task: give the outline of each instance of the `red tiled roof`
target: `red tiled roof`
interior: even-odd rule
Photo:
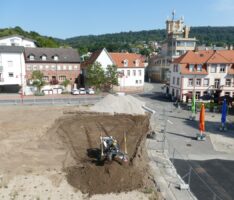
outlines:
[[[173,61],[173,63],[178,64],[180,64],[181,68],[181,74],[208,74],[206,65],[209,64],[234,64],[234,50],[201,50],[199,51],[188,51],[183,55]],[[190,70],[189,72],[189,64],[194,64],[195,66],[195,71],[191,72]],[[199,64],[203,65],[202,66],[202,72],[196,71],[196,66]],[[232,65],[232,66],[228,73],[232,74],[233,73],[234,75],[234,66]]]
[[[124,67],[124,60],[127,60],[128,62],[128,67],[144,67],[144,57],[142,55],[133,53],[109,53],[116,65],[116,66],[120,68]],[[136,66],[135,64],[136,60],[139,60],[139,66]]]

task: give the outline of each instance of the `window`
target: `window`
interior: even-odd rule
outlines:
[[[74,69],[78,69],[78,66],[76,65],[75,64]]]
[[[55,65],[51,65],[51,70],[55,71],[53,70],[55,70]]]
[[[196,92],[195,96],[196,94],[196,99],[199,99],[201,95],[201,92]]]
[[[230,92],[225,92],[225,96],[230,96]]]
[[[49,66],[47,65],[45,66],[46,70],[49,70]]]
[[[63,76],[59,76],[59,80],[61,81],[65,81],[66,80],[66,76],[62,75]]]
[[[216,71],[217,65],[213,64],[212,63],[210,72],[212,73],[216,73]]]
[[[196,86],[201,86],[201,79],[196,79]]]
[[[188,86],[193,86],[193,79],[189,79],[188,82]]]
[[[59,65],[57,65],[57,70],[61,70],[61,66]]]
[[[138,70],[138,75],[141,76],[142,72],[141,74],[141,70]]]
[[[220,86],[220,79],[215,79],[215,83],[214,86],[215,88],[219,88]]]
[[[124,67],[127,67],[128,65],[128,60],[125,59],[123,62],[124,63]]]
[[[134,81],[137,83],[135,84],[138,84],[138,80]]]
[[[194,66],[195,65],[191,64],[189,66],[189,71],[192,72],[194,71]]]
[[[136,76],[136,70],[133,70],[133,76]]]
[[[43,70],[43,65],[40,65],[40,70]]]
[[[58,60],[58,56],[56,55],[52,58],[56,61]]]
[[[69,65],[69,70],[72,70],[72,67],[73,66]]]
[[[197,65],[197,71],[200,72],[202,71],[202,65],[198,64],[200,65]]]
[[[37,65],[33,65],[33,70],[36,71],[37,69]]]
[[[139,60],[137,60],[139,59],[135,60],[135,66],[138,67],[139,65]]]
[[[127,70],[127,76],[130,76],[130,70]]]
[[[142,80],[139,80],[139,84],[142,84]]]
[[[13,72],[9,72],[8,75],[8,76],[12,78],[13,76],[14,78],[14,73]]]
[[[203,86],[209,86],[209,79],[205,78],[203,82]]]
[[[44,62],[47,58],[46,55],[42,55],[41,58]]]
[[[9,68],[13,67],[13,61],[8,61],[8,66]]]
[[[32,69],[31,65],[27,65],[27,69],[28,71],[32,70]]]
[[[63,70],[66,70],[67,68],[65,64],[63,67]]]
[[[177,78],[177,85],[179,85],[180,79],[181,78]]]
[[[44,76],[43,79],[45,81],[49,81],[49,76]]]
[[[231,85],[231,79],[226,79],[225,85],[228,87],[232,86]]]
[[[35,56],[33,55],[29,55],[29,60],[35,60]]]
[[[226,71],[226,65],[222,64],[220,66],[220,71],[221,73],[225,73]]]
[[[175,77],[173,77],[173,84],[175,84]]]

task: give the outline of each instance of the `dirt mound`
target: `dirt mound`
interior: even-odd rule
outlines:
[[[97,103],[92,107],[91,108],[92,111],[99,112],[105,112],[113,114],[116,113],[121,113],[143,115],[145,114],[145,110],[141,107],[146,104],[145,103],[132,96],[128,95],[124,96],[118,96],[109,94],[107,96]]]
[[[149,120],[147,116],[117,115],[108,115],[87,113],[87,114],[82,113],[71,116],[64,117],[58,121],[57,126],[56,134],[58,134],[69,151],[73,158],[76,164],[66,167],[67,177],[68,182],[73,186],[79,189],[84,193],[95,194],[101,194],[115,192],[128,191],[139,188],[149,183],[147,172],[147,165],[145,160],[145,156],[142,156],[145,152],[143,147],[144,139],[149,127]],[[124,149],[124,139],[123,135],[126,131],[127,139],[127,146],[128,156],[130,161],[126,164],[116,161],[112,161],[112,163],[101,163],[97,160],[97,156],[100,152],[99,148],[100,144],[100,140],[99,139],[100,135],[114,136],[119,142],[122,150]]]

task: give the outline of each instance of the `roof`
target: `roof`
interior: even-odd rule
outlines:
[[[32,48],[26,47],[25,50],[25,58],[26,62],[55,62],[74,63],[80,63],[80,57],[78,51],[74,49],[70,48]],[[41,59],[42,54],[47,56],[47,58],[45,61]],[[35,56],[33,61],[29,59],[30,54]],[[58,56],[58,60],[56,62],[53,58],[54,56]]]
[[[0,53],[23,53],[24,51],[24,47],[20,46],[0,46]]]
[[[95,63],[97,59],[103,50],[103,49],[99,50],[98,50],[92,53],[92,54],[89,58],[89,59],[81,63],[81,67],[86,67]]]
[[[232,65],[228,72],[230,74],[234,74],[234,50],[199,50],[197,51],[188,51],[183,55],[173,61],[174,64],[180,64],[181,68],[181,74],[208,74],[207,69],[207,64],[232,64]],[[194,64],[195,66],[195,71],[191,72],[190,70],[189,72],[189,64]],[[203,66],[201,72],[197,71],[196,72],[196,67],[199,63]]]
[[[30,41],[35,42],[35,40],[28,38],[25,37],[21,35],[13,34],[15,35],[12,35],[0,37],[0,40],[3,39],[15,37],[19,37],[26,40]]]
[[[124,60],[127,60],[128,62],[128,67],[144,67],[144,57],[142,55],[134,53],[109,53],[113,60],[116,66],[120,68],[125,67],[124,64]],[[136,66],[135,64],[136,60],[139,60],[139,66]]]

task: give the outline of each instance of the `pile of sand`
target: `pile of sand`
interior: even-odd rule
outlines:
[[[143,115],[145,114],[145,110],[141,107],[145,105],[145,102],[143,102],[137,99],[132,96],[128,95],[124,96],[117,96],[109,94],[107,96],[97,103],[92,107],[91,108],[92,111],[98,112],[111,113],[109,114],[119,113],[123,113],[135,115]]]

